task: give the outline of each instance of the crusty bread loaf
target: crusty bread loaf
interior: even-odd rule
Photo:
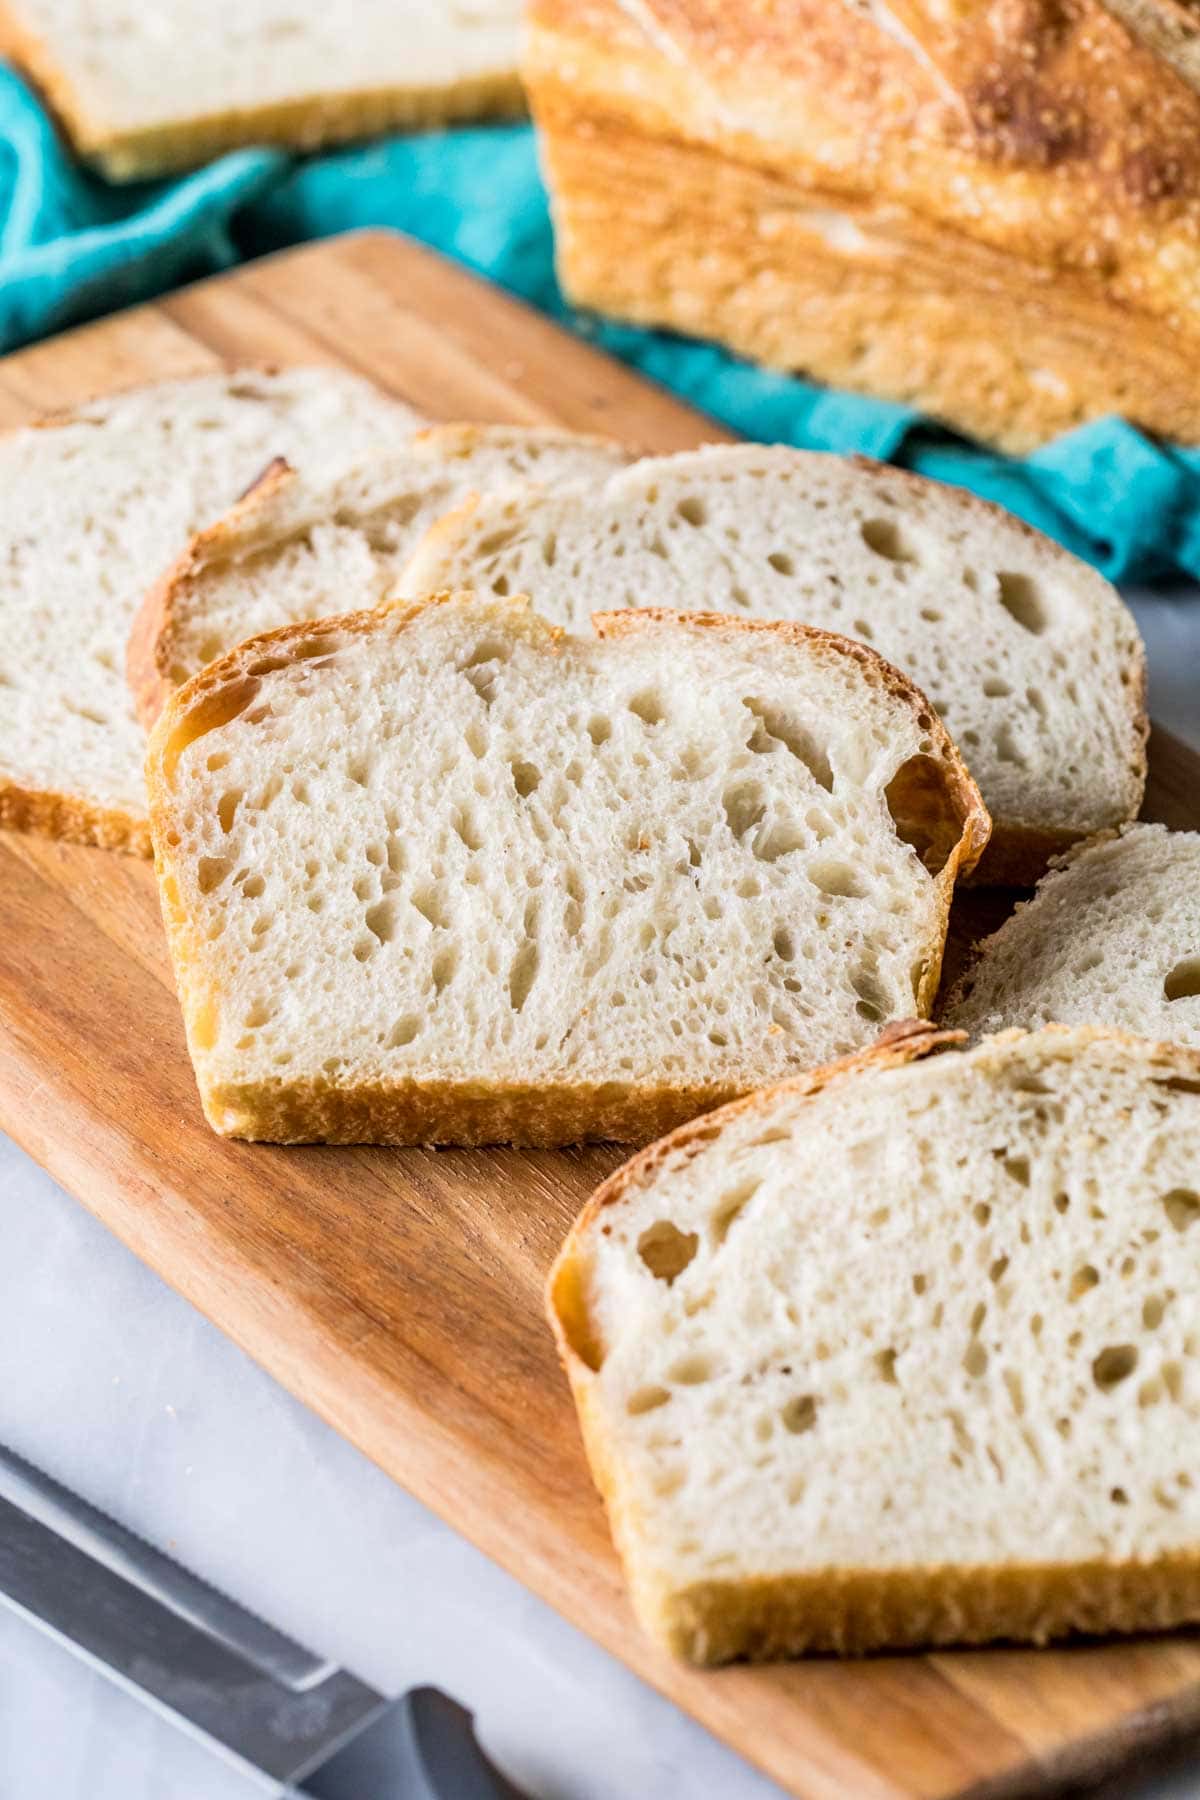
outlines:
[[[766,1080],[871,1040],[880,1022],[927,1008],[935,991],[954,876],[986,841],[987,816],[951,742],[912,685],[866,648],[799,627],[645,612],[597,617],[598,638],[564,637],[518,602],[462,595],[286,628],[240,646],[171,696],[154,731],[146,763],[158,873],[188,1037],[207,1118],[220,1133],[273,1140],[564,1143],[587,1137],[639,1139]]]
[[[417,421],[411,411],[344,371],[314,367],[275,374],[246,371],[157,384],[91,403],[71,413],[0,437],[0,517],[8,555],[0,571],[0,824],[149,854],[142,771],[145,743],[125,684],[126,641],[142,597],[192,532],[228,507],[271,457],[282,453],[312,472],[359,454],[372,443],[407,439]]]
[[[461,510],[433,528],[401,579],[410,595],[459,585],[503,593],[528,592],[545,615],[574,628],[590,606],[699,608],[794,619],[863,639],[911,676],[940,713],[978,780],[996,829],[978,877],[999,882],[1032,883],[1052,854],[1084,834],[1128,820],[1138,812],[1145,776],[1144,661],[1134,619],[1104,578],[1020,522],[962,492],[866,462],[775,448],[738,445],[643,461],[595,486],[548,496],[506,496]]]
[[[550,1313],[578,1406],[588,1450],[643,1625],[675,1653],[701,1663],[790,1654],[1158,1628],[1200,1619],[1200,1492],[1192,1452],[1200,1325],[1200,1055],[1112,1033],[1047,1029],[928,1058],[937,1035],[904,1033],[844,1065],[780,1085],[687,1126],[620,1169],[587,1204],[555,1266],[548,1289]]]
[[[115,181],[138,179],[200,164],[235,146],[276,142],[304,150],[408,126],[519,112],[524,107],[517,70],[519,0],[471,0],[470,5],[419,0],[353,0],[352,7],[305,0],[161,0],[121,11],[82,0],[0,0],[0,49],[28,73],[55,107],[77,151]]]
[[[1165,60],[1194,88],[1200,88],[1200,12],[1194,0],[1102,0],[1108,10],[1122,20],[1134,35],[1139,38]]]
[[[598,479],[629,461],[629,454],[607,440],[548,428],[448,425],[431,428],[322,479],[299,479],[284,463],[276,463],[226,516],[201,532],[147,598],[130,638],[128,672],[140,717],[149,726],[168,694],[226,649],[266,630],[343,611],[371,609],[383,599],[429,525],[472,494],[489,493],[528,481],[551,485],[574,477]]]
[[[559,280],[577,305],[723,342],[757,361],[912,405],[1010,451],[1022,452],[1089,419],[1117,413],[1162,437],[1200,443],[1200,98],[1143,23],[1137,36],[1099,0],[981,0],[949,10],[932,0],[894,0],[883,6],[837,0],[759,0],[747,7],[706,0],[532,0],[523,68],[554,209]],[[1167,0],[1117,0],[1123,13],[1164,12]]]
[[[1030,899],[978,948],[978,956],[946,1001],[943,1023],[977,1034],[1050,1023],[1111,1025],[1150,1038],[1200,1047],[1200,833],[1170,832],[1162,825],[1136,824],[1088,843],[1058,861]]]

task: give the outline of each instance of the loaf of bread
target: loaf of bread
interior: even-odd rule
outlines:
[[[524,71],[552,196],[561,282],[574,302],[628,319],[719,339],[754,360],[909,404],[1010,451],[1023,451],[1081,422],[1115,412],[1166,438],[1200,443],[1200,97],[1145,20],[1166,11],[1165,0],[1118,0],[1122,13],[1143,16],[1138,33],[1097,0],[976,0],[949,11],[930,0],[895,0],[884,7],[833,0],[761,0],[749,7],[710,0],[533,0]]]
[[[1049,1022],[1107,1024],[1150,1038],[1200,1047],[1200,833],[1170,832],[1161,825],[1139,824],[1090,842],[1057,863],[1030,900],[979,946],[978,957],[947,999],[942,1022],[978,1035],[1016,1026],[1032,1028]]]
[[[0,0],[0,50],[27,73],[54,107],[78,152],[114,181],[139,179],[197,165],[233,147],[273,142],[304,150],[395,129],[524,110],[516,62],[520,0],[436,0],[353,0],[353,5],[304,0],[167,0],[119,9],[82,0]]]
[[[640,1620],[672,1652],[697,1662],[1011,1638],[1041,1641],[1070,1632],[1140,1631],[1200,1620],[1200,1495],[1192,1455],[1200,1328],[1200,1054],[1094,1029],[1004,1034],[967,1053],[930,1054],[940,1040],[918,1028],[837,1067],[783,1084],[693,1123],[631,1161],[595,1194],[572,1231],[551,1276],[548,1307]]]
[[[282,454],[313,475],[381,443],[406,441],[420,420],[366,382],[329,367],[270,374],[248,371],[160,383],[92,403],[66,415],[0,437],[0,524],[6,548],[0,581],[0,825],[150,854],[142,766],[146,746],[125,680],[126,642],[143,596],[193,532],[226,510],[273,456]]]
[[[528,592],[545,615],[575,629],[593,607],[670,606],[793,619],[865,640],[908,674],[932,700],[978,781],[996,828],[978,877],[996,882],[1033,883],[1052,855],[1082,835],[1135,817],[1145,779],[1144,662],[1133,616],[1104,578],[1012,517],[962,492],[873,464],[778,448],[720,447],[637,463],[607,480],[549,495],[509,495],[458,511],[433,529],[401,578],[410,595],[461,586],[502,594]]]
[[[1105,0],[1108,10],[1124,21],[1130,31],[1163,58],[1194,88],[1200,89],[1200,11],[1193,0]]]
[[[266,630],[351,609],[371,609],[384,598],[429,525],[468,497],[532,481],[548,486],[573,478],[600,479],[629,460],[628,454],[607,440],[547,428],[449,425],[434,427],[321,478],[301,479],[282,462],[273,465],[230,513],[198,534],[173,567],[149,593],[130,638],[128,672],[140,717],[150,725],[168,694],[226,649]]]
[[[952,888],[986,841],[987,816],[952,744],[915,689],[869,649],[800,627],[646,612],[598,617],[598,637],[565,637],[517,602],[464,595],[289,627],[239,646],[173,695],[158,718],[146,762],[155,850],[171,950],[205,1114],[219,1133],[272,1140],[559,1144],[589,1137],[639,1140],[733,1095],[871,1040],[881,1022],[927,1010],[936,989]]]

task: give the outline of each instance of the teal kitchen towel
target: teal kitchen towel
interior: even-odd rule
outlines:
[[[560,320],[738,432],[752,438],[838,452],[861,452],[967,488],[1008,508],[1120,581],[1174,575],[1200,578],[1200,453],[1161,446],[1120,420],[1103,420],[1070,433],[1022,460],[1004,457],[958,438],[903,406],[821,388],[805,380],[760,370],[711,345],[597,319],[568,307],[554,277],[551,228],[531,130],[525,126],[484,127],[404,136],[304,160],[268,149],[237,152],[181,179],[112,188],[74,164],[35,98],[13,72],[0,63],[0,351],[283,245],[363,226],[392,226],[460,261]]]

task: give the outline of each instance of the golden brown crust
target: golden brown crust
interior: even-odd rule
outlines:
[[[79,154],[114,182],[130,182],[195,167],[237,147],[270,143],[307,151],[409,127],[423,127],[476,119],[518,117],[526,111],[522,82],[516,70],[481,74],[441,87],[414,90],[392,85],[333,95],[318,95],[205,115],[182,122],[136,128],[119,128],[91,112],[48,42],[24,26],[11,7],[0,2],[0,50],[19,66],[40,91]]]
[[[932,34],[918,0],[893,0],[894,34],[860,10],[822,0],[767,0],[751,9],[652,0],[657,37],[636,30],[618,0],[537,0],[526,69],[554,203],[561,279],[575,300],[637,321],[719,338],[756,360],[911,403],[1007,450],[1022,451],[1086,419],[1113,411],[1176,441],[1200,442],[1200,97],[1094,0],[1064,0],[1055,26],[1041,0],[988,0]],[[620,52],[604,40],[619,20]]]
[[[84,796],[28,788],[0,776],[0,828],[31,833],[148,858],[153,855],[148,818],[121,808],[99,806]]]
[[[126,656],[126,675],[140,722],[148,733],[171,693],[179,686],[172,674],[176,617],[190,582],[210,561],[217,560],[236,541],[244,524],[296,480],[295,472],[283,457],[275,457],[223,516],[194,534],[185,549],[144,598],[129,634]]]
[[[635,1609],[644,1627],[676,1655],[702,1665],[821,1652],[852,1654],[878,1649],[1015,1639],[1041,1643],[1070,1633],[1157,1630],[1200,1619],[1200,1552],[1178,1552],[1149,1561],[839,1570],[699,1583],[677,1592],[661,1588],[643,1573],[633,1551],[640,1523],[620,1474],[607,1422],[601,1415],[595,1377],[606,1354],[586,1299],[586,1243],[600,1213],[651,1183],[666,1162],[700,1153],[729,1123],[749,1115],[769,1113],[780,1095],[815,1097],[829,1088],[904,1065],[966,1040],[966,1033],[912,1021],[889,1027],[869,1050],[774,1085],[692,1122],[642,1151],[613,1173],[584,1204],[551,1269],[545,1289],[546,1312],[577,1408],[588,1461],[628,1577]],[[1200,1051],[1145,1042],[1126,1032],[1104,1027],[1046,1027],[1035,1035],[1012,1029],[989,1040],[999,1046],[1033,1036],[1073,1040],[1082,1047],[1104,1041],[1135,1049],[1147,1066],[1179,1074],[1200,1090]]]
[[[1077,1633],[1100,1634],[1165,1630],[1200,1619],[1200,1552],[1177,1552],[1148,1561],[934,1567],[922,1569],[850,1570],[737,1582],[705,1582],[659,1601],[650,1627],[676,1656],[706,1667],[741,1658],[756,1661],[816,1652],[856,1655],[874,1650],[988,1643],[1003,1639],[1040,1644]]]
[[[308,1080],[218,1085],[201,1092],[207,1122],[221,1135],[273,1143],[297,1143],[485,1146],[509,1144],[543,1149],[584,1142],[642,1143],[740,1095],[739,1084],[633,1086],[615,1082],[472,1087],[467,1083],[411,1080],[340,1087],[336,1081],[314,1077]]]
[[[634,1142],[745,1090],[739,1084],[693,1085],[564,1084],[552,1089],[430,1083],[364,1084],[357,1087],[294,1079],[289,1082],[201,1087],[206,1116],[219,1132],[272,1141],[347,1141],[559,1144],[601,1137]],[[171,873],[173,774],[179,755],[202,731],[225,721],[224,699],[237,695],[244,706],[246,685],[290,662],[322,654],[328,640],[368,635],[383,623],[399,631],[430,608],[453,603],[462,596],[444,593],[415,600],[401,599],[377,609],[278,628],[232,649],[170,696],[152,732],[145,762],[151,825],[162,904],[190,1046],[200,1041],[213,1002],[200,977],[201,949]],[[856,662],[885,692],[895,695],[915,711],[956,813],[958,835],[935,874],[938,920],[919,983],[919,1005],[928,1012],[936,995],[955,875],[975,861],[987,840],[990,820],[953,742],[912,683],[868,647],[803,625],[648,609],[595,615],[597,635],[611,638],[643,632],[665,623],[705,633],[774,634],[777,640],[817,646]],[[565,636],[560,628],[540,622],[549,639]],[[528,611],[528,598],[517,595],[507,605]]]

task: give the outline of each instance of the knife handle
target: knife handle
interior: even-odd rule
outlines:
[[[375,1720],[285,1794],[310,1800],[529,1800],[488,1761],[475,1736],[472,1713],[441,1691],[428,1686],[411,1690],[394,1701]]]

